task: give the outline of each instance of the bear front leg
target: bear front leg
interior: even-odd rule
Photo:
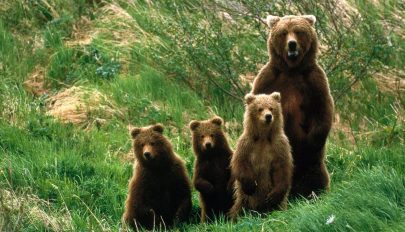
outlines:
[[[189,180],[186,174],[185,175],[185,170],[182,170],[180,179],[178,183],[173,186],[177,186],[171,190],[176,196],[176,200],[174,201],[179,204],[178,205],[175,216],[177,220],[182,221],[186,220],[190,214],[192,202],[191,201],[191,193]]]
[[[130,225],[133,228],[145,227],[147,229],[153,229],[157,222],[155,221],[156,219],[154,210],[150,208],[144,207],[139,207],[134,210],[134,214],[130,215],[124,215],[124,221]]]
[[[239,142],[235,151],[235,153],[231,162],[231,166],[232,176],[235,181],[239,181],[243,192],[248,195],[252,195],[256,191],[257,185],[254,179],[255,175],[253,171],[252,172],[253,168],[250,161],[249,156],[251,149],[251,145],[250,147],[249,142],[246,138],[242,138]]]
[[[145,203],[136,199],[141,199],[140,197],[136,198],[137,193],[133,190],[137,187],[133,185],[136,182],[131,180],[129,188],[131,188],[127,198],[125,207],[125,211],[122,218],[122,221],[127,224],[131,227],[134,228],[142,226],[149,228],[152,228],[154,223],[154,218],[155,214],[152,208],[142,203]]]
[[[253,168],[249,161],[245,161],[239,165],[239,168],[237,169],[239,173],[235,176],[235,179],[240,182],[241,188],[242,191],[247,195],[252,195],[256,192],[257,184],[253,177],[254,177],[254,173],[252,171]]]
[[[316,106],[316,111],[310,111],[310,115],[308,115],[311,121],[311,126],[308,130],[307,136],[306,147],[310,152],[318,152],[323,149],[324,146],[329,133],[332,126],[334,110],[334,105],[332,97],[330,93],[329,86],[324,72],[318,67],[309,74],[310,78],[309,77],[310,84],[312,91],[313,96],[311,98],[312,103],[310,104]],[[314,157],[315,159],[319,159],[319,157]]]
[[[191,205],[192,205],[190,197],[186,197],[181,201],[176,213],[176,217],[179,221],[183,221],[187,219],[190,213],[191,209]]]
[[[248,177],[241,177],[239,180],[241,184],[242,191],[247,195],[253,195],[255,192],[257,187],[257,183],[250,178]]]
[[[205,195],[209,195],[213,193],[214,187],[210,182],[202,178],[198,178],[194,181],[194,185],[196,189],[200,192]]]
[[[269,211],[283,209],[285,209],[287,205],[286,204],[287,196],[291,187],[292,179],[292,173],[293,167],[291,158],[284,157],[283,158],[275,159],[272,163],[271,167],[272,173],[270,173],[272,182],[273,183],[273,187],[271,191],[267,196],[266,201],[266,210]]]
[[[309,130],[305,144],[304,149],[306,149],[309,153],[313,153],[313,155],[312,160],[316,160],[323,159],[323,157],[316,156],[314,155],[320,154],[318,155],[323,155],[324,154],[319,152],[324,149],[324,147],[331,128],[331,122],[327,121],[322,122],[322,120],[328,120],[319,115],[318,119],[314,120],[314,126],[312,126]]]
[[[291,189],[290,195],[294,197],[302,196],[308,198],[312,198],[314,193],[318,195],[324,191],[329,189],[330,179],[326,166],[324,162],[320,163],[308,166],[304,171],[299,171],[296,173],[294,173],[294,178],[293,185]]]
[[[255,78],[253,83],[253,87],[251,92],[254,94],[259,94],[264,93],[269,94],[268,91],[270,90],[268,90],[274,80],[276,76],[270,64],[270,62],[269,62],[267,63],[266,63]]]

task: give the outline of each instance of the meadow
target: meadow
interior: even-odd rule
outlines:
[[[268,59],[266,44],[268,31],[262,21],[269,12],[275,15],[298,14],[314,14],[317,18],[316,29],[321,43],[319,62],[327,73],[336,109],[333,129],[327,143],[327,165],[331,175],[331,190],[311,200],[300,199],[290,202],[287,211],[274,212],[265,217],[250,212],[233,224],[221,218],[210,224],[199,224],[198,193],[193,189],[193,207],[190,221],[176,226],[173,231],[405,231],[405,126],[404,122],[405,60],[405,2],[391,0],[298,1],[278,0],[274,1],[170,0],[153,1],[95,0],[0,0],[0,231],[127,231],[120,222],[127,193],[127,183],[132,174],[133,156],[128,128],[132,126],[144,126],[160,122],[165,125],[165,134],[171,141],[175,150],[186,162],[190,178],[194,160],[188,123],[193,119],[202,120],[215,115],[221,116],[226,122],[225,126],[232,148],[241,132],[244,107],[242,100],[258,70]]]

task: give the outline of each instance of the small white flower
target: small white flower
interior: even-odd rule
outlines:
[[[391,47],[393,46],[390,36],[387,36],[387,45]]]
[[[330,215],[326,221],[326,225],[328,225],[334,222],[335,218],[336,218],[335,215],[331,214],[333,215]]]

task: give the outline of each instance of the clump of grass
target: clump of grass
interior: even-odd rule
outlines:
[[[133,77],[129,76],[124,76],[116,80],[110,85],[104,86],[106,92],[110,92],[117,103],[127,108],[128,113],[127,116],[128,121],[135,125],[138,124],[143,125],[159,122],[175,126],[180,130],[192,119],[193,115],[197,115],[205,117],[206,111],[202,101],[195,93],[187,89],[187,87],[181,84],[175,84],[169,80],[160,72],[145,65],[142,69],[139,74]]]
[[[5,231],[33,230],[69,231],[73,231],[72,219],[67,209],[61,210],[59,212],[52,207],[51,203],[43,200],[34,195],[25,193],[19,194],[12,190],[11,191],[5,190],[0,190],[0,230]],[[23,225],[27,226],[25,229]]]
[[[123,117],[123,112],[120,111],[115,104],[110,101],[107,97],[98,91],[87,88],[79,87],[73,87],[63,90],[55,95],[50,97],[48,100],[48,114],[60,120],[65,123],[71,123],[80,125],[85,128],[87,128],[91,125],[95,124],[99,126],[106,123],[107,120],[111,119],[114,115],[117,117]]]

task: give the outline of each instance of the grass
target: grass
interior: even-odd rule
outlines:
[[[30,7],[15,1],[0,3],[0,151],[0,231],[116,231],[122,229],[120,222],[127,191],[127,183],[132,173],[131,144],[127,125],[140,126],[161,122],[166,126],[165,133],[174,145],[175,150],[186,162],[191,177],[194,159],[190,143],[188,124],[192,119],[205,119],[216,113],[225,119],[230,141],[233,146],[241,132],[243,105],[239,98],[249,91],[249,86],[240,82],[239,75],[258,72],[257,65],[265,62],[267,58],[265,28],[250,16],[236,14],[237,8],[210,2],[166,1],[149,3],[145,2],[108,1],[100,2],[78,1],[74,4],[56,0],[52,1],[32,1]],[[334,33],[333,22],[343,25],[341,20],[334,21],[326,6],[312,1],[287,5],[269,5],[266,1],[245,2],[245,8],[263,17],[266,10],[283,14],[313,12],[305,8],[315,6],[321,42],[329,46],[329,50],[321,55],[320,61],[328,74],[340,121],[335,126],[327,145],[327,164],[332,178],[331,191],[312,201],[301,199],[289,203],[289,210],[264,216],[248,213],[233,224],[221,218],[210,224],[198,224],[198,194],[193,190],[193,213],[189,223],[179,225],[173,230],[184,231],[405,231],[405,204],[404,107],[403,90],[394,93],[382,91],[372,73],[393,69],[402,71],[404,60],[399,54],[405,49],[401,38],[404,28],[398,21],[397,13],[404,9],[404,5],[395,1],[374,4],[358,1],[349,1],[362,14],[363,20],[347,28],[342,26],[340,32]],[[121,113],[114,114],[101,124],[91,123],[86,128],[72,123],[62,123],[47,113],[52,95],[74,86],[101,92]],[[46,94],[36,97],[27,91],[23,82],[31,77],[37,66],[44,70]],[[216,17],[218,11],[228,11],[237,23],[229,24]],[[88,121],[106,118],[101,107],[88,114]],[[76,42],[84,38],[92,38],[84,44]],[[387,33],[382,27],[388,24],[391,30]]]

